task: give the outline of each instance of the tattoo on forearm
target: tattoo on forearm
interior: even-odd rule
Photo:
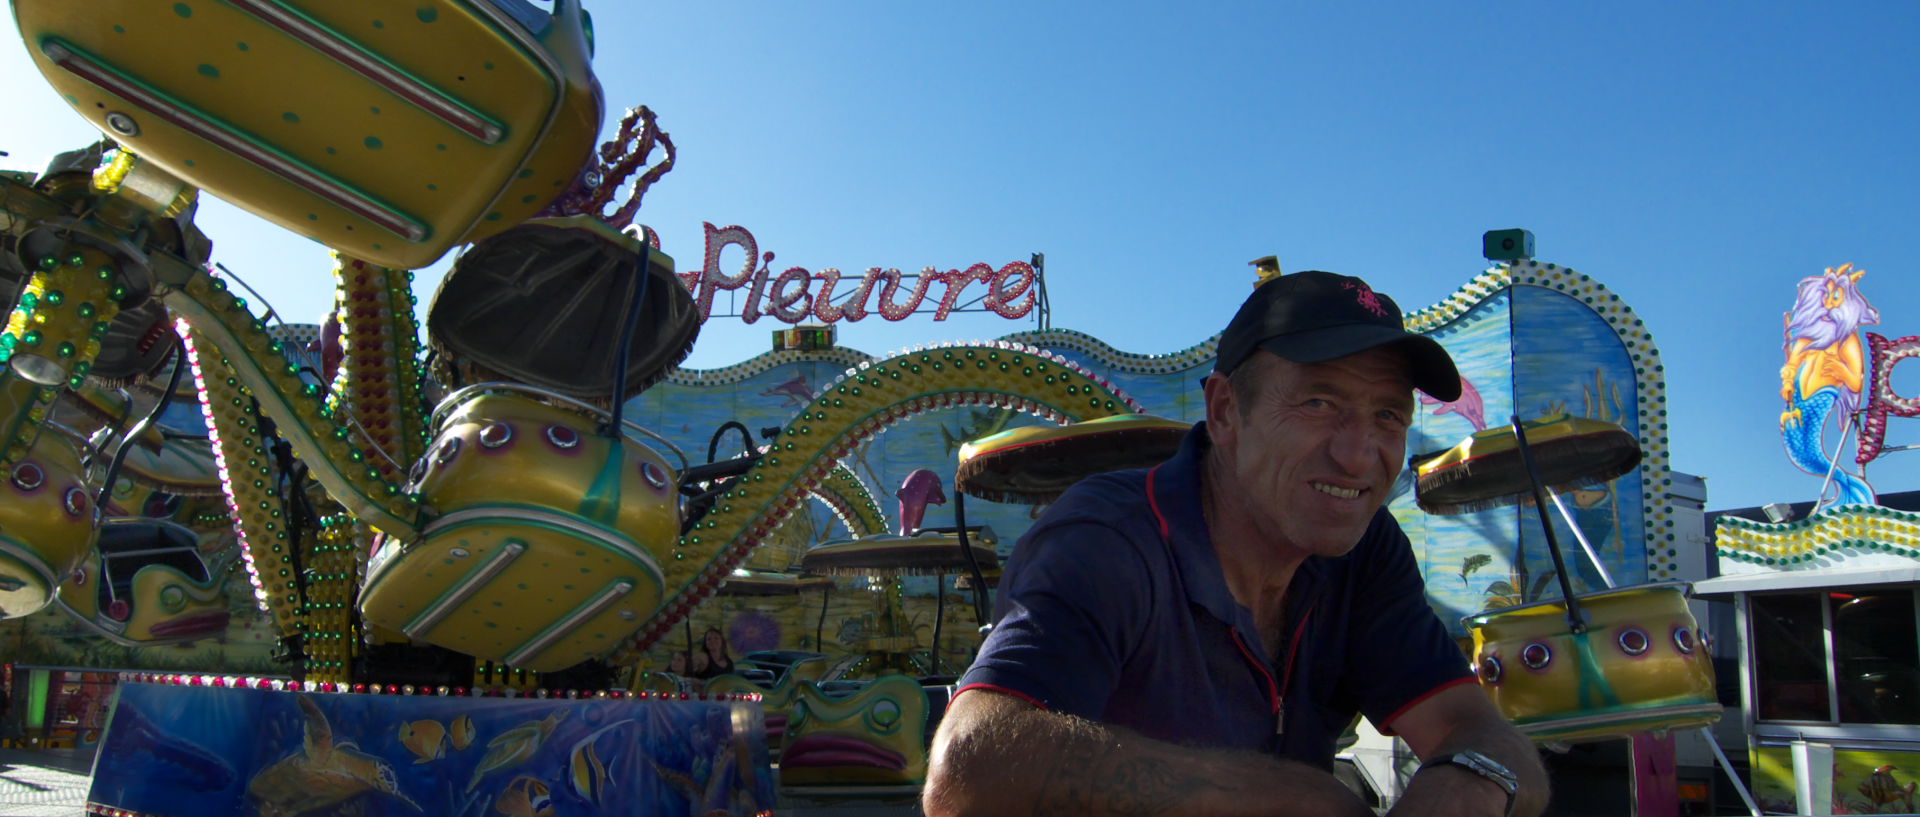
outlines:
[[[1093,796],[1093,771],[1105,749],[1095,746],[1071,745],[1065,746],[1043,781],[1040,795],[1034,803],[1033,817],[1051,817],[1055,815],[1079,814],[1087,811]]]
[[[1164,760],[1139,756],[1114,757],[1122,752],[1101,748],[1093,751],[1063,752],[1048,776],[1034,808],[1034,817],[1051,817],[1065,814],[1110,813],[1124,817],[1149,817],[1165,814],[1205,790],[1226,790],[1226,786],[1199,775],[1183,773]]]
[[[1194,795],[1200,786],[1212,786],[1210,781],[1190,776],[1184,779],[1164,763],[1146,758],[1134,757],[1114,763],[1109,775],[1107,794],[1109,810],[1127,817],[1147,817],[1164,813],[1183,800]]]

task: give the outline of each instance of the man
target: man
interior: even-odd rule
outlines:
[[[1393,813],[1397,815],[1536,815],[1547,801],[1547,780],[1532,744],[1504,721],[1472,679],[1467,662],[1425,602],[1424,588],[1407,539],[1383,506],[1402,466],[1416,387],[1441,400],[1458,399],[1460,376],[1439,343],[1404,331],[1399,307],[1358,279],[1310,270],[1266,282],[1244,303],[1220,339],[1215,371],[1204,382],[1207,411],[1174,458],[1152,469],[1095,476],[1067,492],[1023,538],[1005,570],[995,628],[962,681],[936,736],[923,806],[928,815],[1370,815],[1371,811],[1330,775],[1335,740],[1357,713],[1406,740],[1425,762]]]

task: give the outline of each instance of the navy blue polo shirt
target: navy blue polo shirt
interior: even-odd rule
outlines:
[[[1200,472],[1208,443],[1203,422],[1195,426],[1174,458],[1154,468],[1098,475],[1075,485],[1021,538],[1003,573],[994,629],[960,683],[959,693],[978,686],[1016,696],[1040,707],[1134,730],[1153,739],[1196,746],[1262,751],[1330,770],[1337,738],[1360,712],[1384,732],[1404,710],[1443,689],[1473,680],[1467,660],[1425,600],[1423,583],[1408,540],[1390,514],[1380,510],[1353,551],[1337,558],[1311,557],[1299,566],[1288,589],[1282,655],[1267,656],[1251,612],[1232,598],[1210,539],[1201,505]]]

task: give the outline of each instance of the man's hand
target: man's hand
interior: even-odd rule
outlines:
[[[1321,771],[1259,754],[1199,750],[1167,744],[1069,716],[1047,712],[1013,696],[977,689],[954,698],[935,737],[922,806],[928,817],[1102,815],[1133,817],[1171,815],[1372,817],[1372,811],[1333,777]]]
[[[1545,808],[1549,793],[1548,779],[1533,743],[1507,723],[1477,684],[1463,684],[1445,689],[1413,707],[1389,724],[1423,759],[1465,750],[1477,751],[1512,771],[1519,781],[1513,809],[1513,817],[1535,817]],[[1406,793],[1390,812],[1395,817],[1418,815],[1473,815],[1499,817],[1505,813],[1506,798],[1497,785],[1466,769],[1433,768],[1417,774]]]

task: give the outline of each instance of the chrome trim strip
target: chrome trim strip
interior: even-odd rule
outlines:
[[[1716,714],[1724,712],[1724,707],[1717,703],[1635,709],[1514,725],[1517,730],[1530,737],[1542,737],[1550,740],[1553,734],[1589,727],[1681,716]]]
[[[503,663],[511,666],[518,665],[546,650],[583,622],[600,614],[634,589],[634,584],[629,581],[619,581],[605,588],[591,600],[576,609],[565,618],[551,626],[543,633],[520,647],[506,657]]]
[[[494,577],[504,570],[526,550],[526,545],[518,542],[508,542],[466,576],[462,578],[451,592],[443,595],[432,605],[402,628],[405,634],[413,638],[420,638],[454,611],[454,609],[480,591]]]
[[[457,129],[485,144],[498,144],[505,136],[504,130],[499,124],[472,112],[451,95],[400,72],[363,47],[270,0],[227,0],[233,5],[265,22]]]
[[[323,176],[238,134],[228,126],[171,102],[120,76],[100,62],[57,39],[50,38],[42,43],[42,50],[48,59],[77,76],[109,92],[127,99],[163,120],[246,160],[322,198],[410,241],[422,242],[429,235],[426,225],[362,192]]]
[[[34,552],[14,543],[11,539],[0,539],[0,554],[11,556],[21,561],[40,576],[47,585],[49,593],[57,594],[57,590],[64,578],[55,576],[51,566]]]

